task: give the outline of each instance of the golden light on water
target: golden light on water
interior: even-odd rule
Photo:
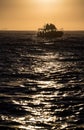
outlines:
[[[4,103],[6,103],[8,110],[6,115],[2,113],[1,118],[5,123],[5,127],[8,124],[10,128],[16,129],[27,130],[34,130],[39,129],[48,130],[46,129],[58,130],[67,129],[72,127],[76,127],[71,125],[74,125],[69,123],[74,121],[77,125],[78,116],[83,108],[83,106],[80,101],[76,106],[77,99],[76,101],[74,97],[75,96],[77,95],[78,100],[78,96],[81,93],[80,86],[78,90],[77,86],[78,84],[83,82],[83,78],[81,76],[81,81],[77,79],[75,73],[73,73],[73,69],[77,67],[74,60],[74,62],[73,63],[73,58],[79,58],[75,56],[74,57],[74,52],[71,52],[67,51],[67,53],[60,51],[55,51],[53,47],[53,49],[46,48],[41,48],[42,46],[38,44],[35,45],[37,46],[33,46],[30,48],[35,50],[32,50],[39,53],[36,53],[29,54],[28,50],[21,51],[20,50],[18,61],[22,63],[18,68],[17,64],[13,65],[13,69],[15,66],[19,75],[18,78],[14,78],[7,82],[5,87],[5,85],[3,81],[2,80],[2,85],[1,89],[4,90],[4,88],[6,88],[5,92],[6,90],[7,93],[0,95],[2,97],[5,99],[1,107],[3,108]],[[74,93],[75,87],[74,89],[74,85],[76,85],[76,90]],[[47,47],[50,45],[47,42]],[[67,62],[66,59],[71,60]],[[72,72],[74,75],[71,77]],[[70,72],[70,68],[74,68],[71,70]],[[30,77],[25,77],[25,76],[29,76]],[[23,50],[23,46],[21,46]],[[71,61],[72,58],[72,63]],[[9,90],[10,87],[10,92]],[[73,98],[73,103],[72,101]],[[78,112],[77,110],[78,107]],[[73,111],[70,110],[72,109]]]

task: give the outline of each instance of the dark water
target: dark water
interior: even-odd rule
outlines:
[[[0,130],[75,130],[84,129],[84,32],[66,32],[64,38],[53,41],[46,41],[38,40],[32,32],[0,32]]]

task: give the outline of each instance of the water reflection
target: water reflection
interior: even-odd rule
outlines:
[[[0,126],[6,126],[6,127],[23,130],[75,130],[75,128],[80,126],[80,127],[84,128],[83,124],[84,102],[83,104],[84,98],[84,91],[83,87],[84,83],[83,71],[82,60],[80,64],[77,60],[78,56],[71,49],[68,53],[68,51],[57,51],[48,47],[42,46],[38,44],[36,47],[31,45],[30,44],[30,49],[27,47],[20,46],[15,48],[14,54],[10,53],[10,55],[9,62],[6,63],[8,66],[3,69],[3,74],[0,80],[1,84],[0,89],[0,118],[1,124]],[[81,54],[79,53],[79,54],[81,58]],[[10,47],[11,51],[12,47]],[[16,52],[18,52],[18,56],[17,54]]]

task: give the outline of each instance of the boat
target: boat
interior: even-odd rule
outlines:
[[[58,30],[54,24],[48,24],[44,25],[44,27],[39,29],[38,28],[37,36],[43,38],[50,38],[48,39],[61,37],[63,36],[63,31],[62,30]]]

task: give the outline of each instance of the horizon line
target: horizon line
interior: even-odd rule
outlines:
[[[17,29],[0,29],[0,31],[38,31],[38,28],[37,30],[33,30],[31,29],[32,30],[27,30],[19,29],[21,30]],[[65,29],[67,30],[62,30],[65,31],[84,31],[84,29]]]

